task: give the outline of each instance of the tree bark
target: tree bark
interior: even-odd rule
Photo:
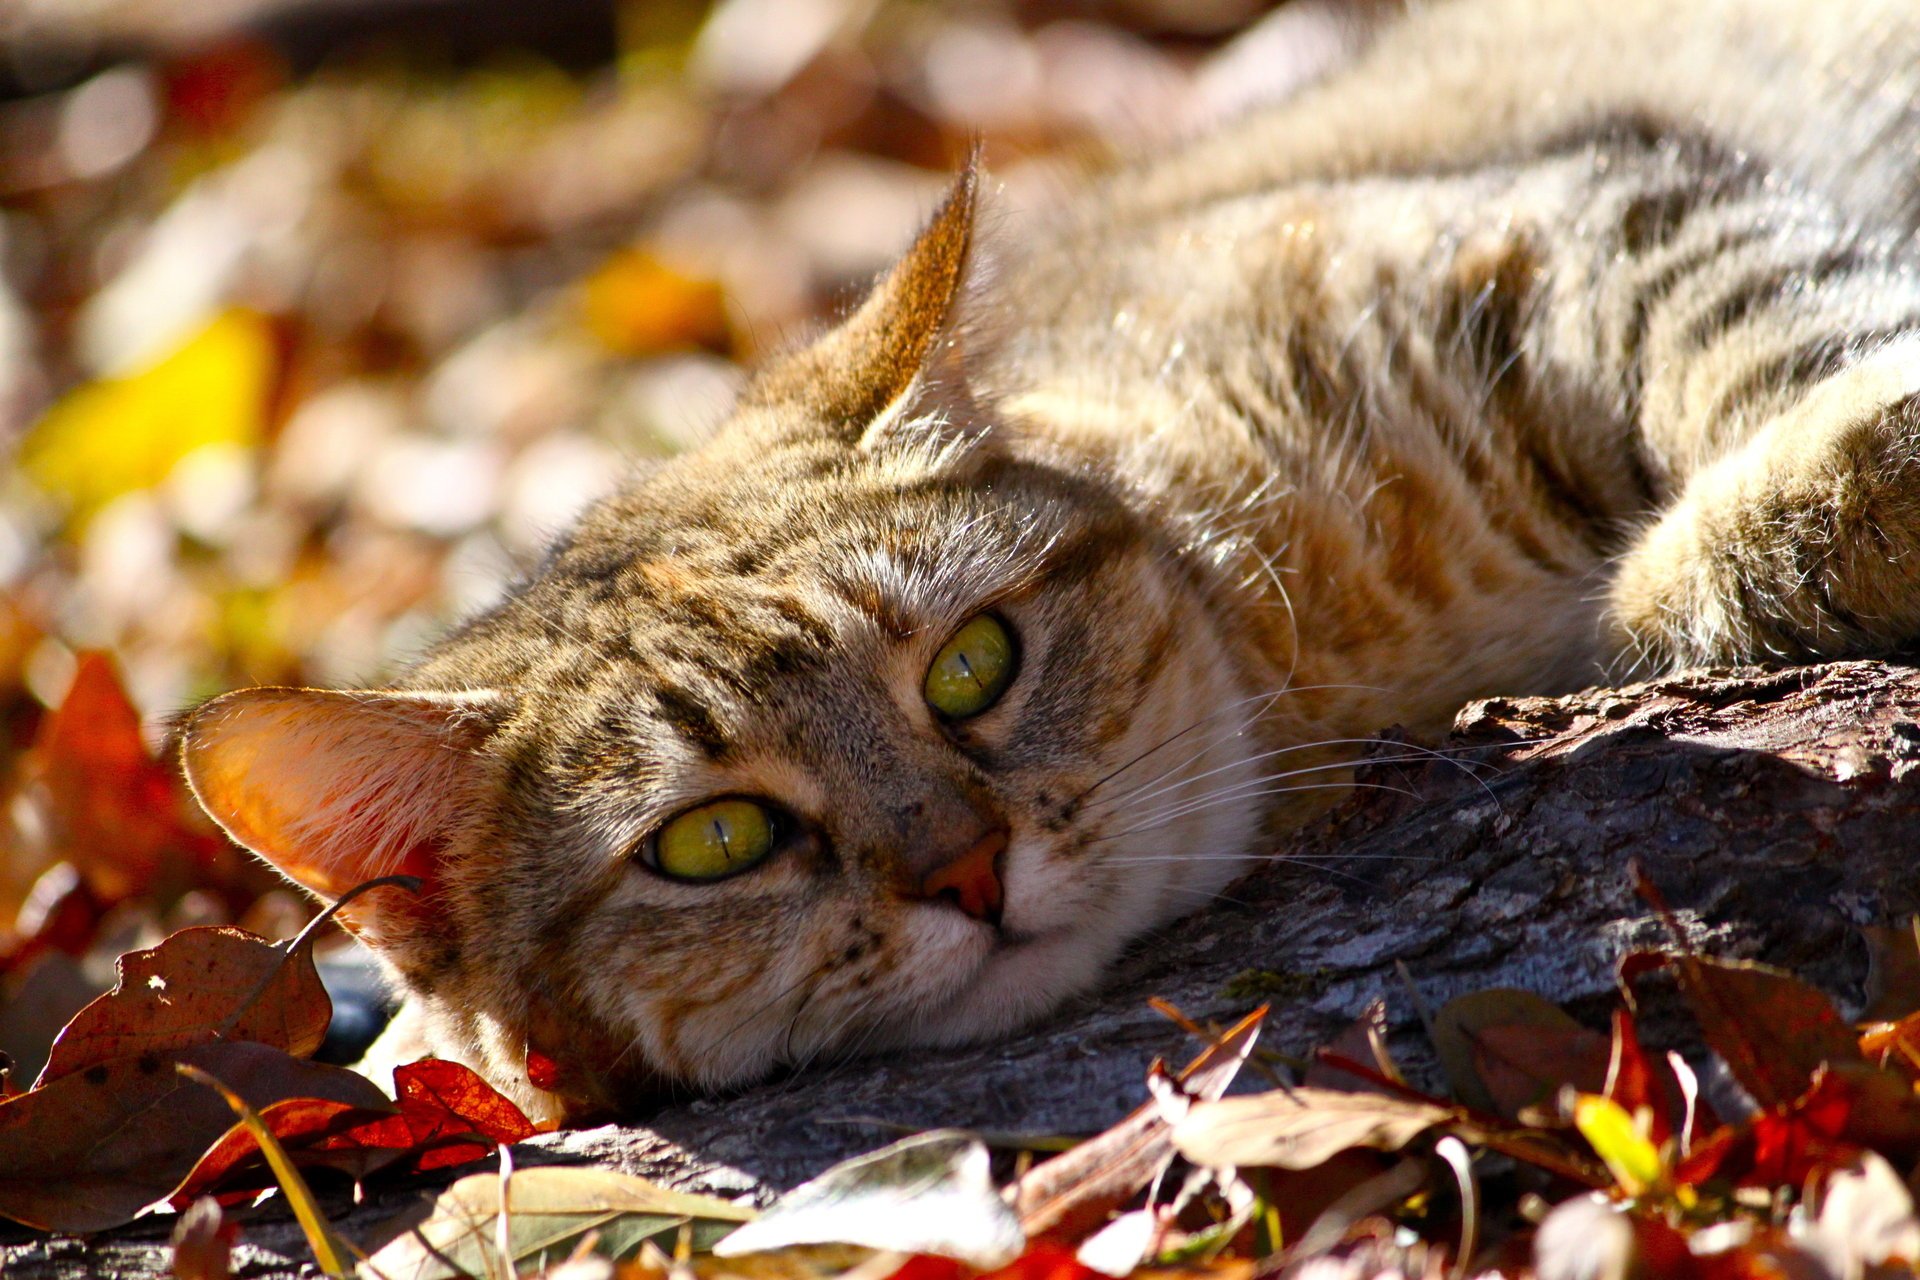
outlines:
[[[1819,983],[1851,1013],[1869,998],[1868,926],[1902,923],[1920,907],[1920,873],[1913,856],[1920,812],[1920,668],[1857,662],[1772,671],[1713,671],[1558,699],[1495,699],[1466,707],[1441,754],[1408,764],[1405,748],[1380,747],[1360,778],[1393,790],[1362,790],[1297,836],[1274,862],[1234,886],[1228,899],[1139,944],[1103,991],[1028,1034],[990,1045],[861,1061],[666,1111],[637,1126],[546,1136],[518,1150],[516,1163],[599,1161],[690,1189],[767,1197],[842,1158],[913,1130],[944,1126],[1038,1134],[1094,1132],[1142,1101],[1144,1072],[1155,1055],[1182,1062],[1196,1047],[1145,1002],[1162,995],[1196,1021],[1225,1021],[1266,1000],[1274,1004],[1262,1044],[1298,1056],[1333,1037],[1378,996],[1389,1002],[1396,1055],[1417,1076],[1436,1070],[1417,1016],[1462,993],[1496,986],[1531,989],[1600,1027],[1616,1000],[1613,964],[1627,950],[1669,942],[1668,929],[1636,891],[1628,866],[1637,860],[1697,945],[1713,954],[1764,959]],[[166,1274],[165,1220],[83,1242],[4,1236],[0,1268],[9,1278]],[[238,1275],[293,1275],[307,1254],[295,1228],[277,1208],[247,1222]],[[373,1246],[380,1223],[444,1182],[371,1188],[366,1205],[334,1204],[344,1234]]]

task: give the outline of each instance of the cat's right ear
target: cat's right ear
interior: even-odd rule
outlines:
[[[227,833],[309,890],[330,900],[370,878],[397,873],[416,875],[431,886],[439,870],[439,856],[457,826],[482,811],[491,776],[478,749],[498,723],[507,701],[492,693],[437,694],[348,692],[289,688],[252,688],[217,697],[191,713],[180,733],[182,764],[196,799]]]
[[[942,205],[908,250],[876,284],[860,306],[842,322],[812,342],[776,358],[758,372],[743,393],[742,409],[771,411],[857,442],[885,428],[931,392],[953,399],[964,395],[957,313],[973,256],[980,184],[980,164],[977,150],[954,181]]]

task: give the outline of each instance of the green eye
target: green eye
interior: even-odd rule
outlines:
[[[1016,657],[1014,639],[1004,624],[988,613],[974,617],[951,636],[936,656],[925,677],[924,691],[928,704],[941,715],[956,720],[978,715],[993,705],[1005,691],[1015,671]]]
[[[753,800],[730,798],[695,807],[670,820],[660,831],[654,842],[654,863],[658,870],[672,877],[689,880],[715,880],[746,869],[766,857],[776,841],[773,815],[767,807]]]

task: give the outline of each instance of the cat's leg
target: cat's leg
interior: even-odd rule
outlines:
[[[1672,504],[1634,541],[1616,568],[1609,601],[1618,655],[1627,669],[1654,670],[1694,664],[1776,660],[1797,661],[1884,653],[1920,639],[1920,334],[1888,339],[1817,383],[1718,457],[1689,474]]]

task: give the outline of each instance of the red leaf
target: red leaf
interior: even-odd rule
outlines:
[[[1907,1083],[1896,1075],[1858,1064],[1819,1070],[1811,1087],[1792,1103],[1760,1113],[1744,1125],[1721,1128],[1675,1167],[1675,1181],[1691,1185],[1720,1177],[1741,1186],[1772,1188],[1802,1185],[1814,1171],[1848,1164],[1867,1147],[1903,1158],[1920,1149],[1920,1104]]]
[[[913,1255],[889,1276],[886,1280],[962,1280],[973,1275],[969,1268],[955,1260],[935,1255]]]
[[[1710,1047],[1721,1057],[1740,1084],[1764,1108],[1784,1106],[1805,1093],[1822,1065],[1864,1062],[1854,1032],[1841,1020],[1825,994],[1785,972],[1746,962],[1711,959],[1689,953],[1669,956],[1636,953],[1621,961],[1620,973],[1633,975],[1663,964],[1675,968],[1684,994]]]
[[[1674,1133],[1673,1104],[1678,1099],[1679,1087],[1667,1062],[1650,1060],[1640,1046],[1632,1013],[1622,1008],[1614,1013],[1612,1047],[1603,1093],[1633,1116],[1645,1111],[1650,1117],[1649,1139],[1657,1146],[1666,1142]]]
[[[534,1133],[534,1127],[512,1102],[497,1093],[473,1072],[457,1063],[428,1059],[398,1068],[394,1074],[401,1100],[398,1109],[353,1106],[318,1098],[293,1098],[259,1110],[262,1118],[297,1165],[331,1168],[359,1179],[395,1166],[410,1172],[446,1167],[491,1155],[495,1144],[518,1142]],[[274,1181],[249,1130],[236,1124],[201,1157],[170,1197],[176,1208],[216,1187],[223,1192],[269,1185]]]
[[[194,812],[172,773],[149,755],[140,728],[140,717],[105,655],[82,653],[72,685],[60,706],[45,719],[33,750],[31,767],[46,790],[46,815],[56,847],[76,866],[97,898],[110,903],[150,892],[175,862],[208,864],[229,857],[225,845],[203,827],[189,824]]]
[[[496,1144],[512,1144],[532,1136],[536,1128],[513,1102],[501,1095],[475,1073],[461,1064],[437,1059],[426,1059],[395,1069],[395,1080],[401,1107],[400,1117],[411,1133],[410,1146],[421,1153],[413,1166],[420,1170],[443,1167],[487,1156]],[[476,1137],[485,1141],[452,1141]]]
[[[1044,1241],[1031,1245],[1023,1255],[999,1270],[987,1273],[980,1280],[1090,1280],[1101,1275],[1080,1263],[1071,1250],[1053,1243]]]

